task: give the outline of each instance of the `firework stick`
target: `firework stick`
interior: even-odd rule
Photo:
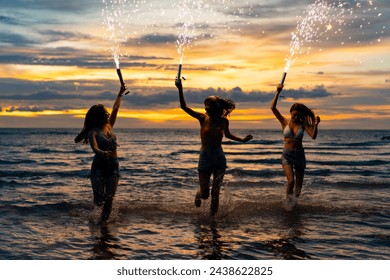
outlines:
[[[281,85],[285,85],[284,84],[286,78],[287,72],[284,72],[283,77],[282,75]]]
[[[179,64],[178,68],[177,79],[180,80],[181,78],[181,74],[182,64]]]
[[[126,86],[125,85],[125,83],[124,83],[120,68],[117,68],[117,73],[122,87]]]

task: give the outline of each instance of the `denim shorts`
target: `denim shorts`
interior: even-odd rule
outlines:
[[[218,148],[218,149],[210,151],[211,150],[201,150],[199,157],[198,167],[198,171],[208,172],[211,173],[218,170],[224,170],[227,168],[226,159],[225,155],[222,148]]]
[[[305,169],[306,167],[306,161],[304,149],[300,149],[294,150],[283,149],[283,152],[281,158],[281,163],[284,167],[284,165],[289,165],[296,166],[302,169]]]

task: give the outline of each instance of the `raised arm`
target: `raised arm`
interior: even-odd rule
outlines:
[[[176,79],[175,82],[175,84],[178,89],[179,93],[179,97],[181,109],[183,109],[186,113],[195,118],[199,120],[202,120],[200,119],[204,118],[204,114],[195,111],[188,107],[185,100],[183,91],[183,87],[180,79]]]
[[[305,130],[312,139],[315,140],[317,136],[318,132],[318,125],[320,122],[320,117],[316,115],[314,125],[313,127],[309,127],[308,125],[304,125]]]
[[[271,105],[270,107],[272,111],[278,120],[279,120],[283,127],[284,127],[286,122],[286,118],[283,117],[277,108],[277,103],[281,90],[282,92],[283,86],[284,85],[279,84],[277,87],[277,89],[274,97],[271,103]]]
[[[128,94],[128,90],[126,93],[126,89],[127,90],[125,86],[121,86],[121,87],[118,94],[114,104],[113,107],[112,111],[110,115],[109,124],[110,122],[111,127],[113,127],[116,121],[117,116],[122,100],[123,94]]]
[[[244,138],[239,137],[232,134],[231,133],[229,129],[229,123],[228,119],[225,119],[226,124],[225,122],[224,134],[226,138],[236,141],[241,142],[247,142],[254,138],[253,137],[252,135],[248,135]]]

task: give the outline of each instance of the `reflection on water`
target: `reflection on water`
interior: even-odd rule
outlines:
[[[306,254],[306,252],[298,248],[294,244],[303,242],[303,239],[301,237],[303,234],[303,226],[300,215],[299,209],[295,209],[294,211],[290,212],[285,212],[281,217],[281,230],[284,232],[281,234],[281,238],[265,242],[268,249],[274,252],[278,255],[284,259],[292,260],[297,259],[310,259],[310,256]]]
[[[93,248],[93,254],[92,259],[99,260],[107,260],[118,259],[114,249],[118,249],[121,247],[118,245],[116,245],[118,242],[117,238],[111,234],[108,225],[104,224],[102,225],[91,225],[91,231],[93,238],[94,236],[95,242]]]
[[[228,245],[223,241],[221,236],[218,231],[218,223],[213,217],[208,219],[199,219],[196,224],[195,235],[196,233],[196,239],[198,243],[198,250],[197,254],[198,258],[204,259],[213,260],[227,259],[228,257],[226,253]]]
[[[263,231],[257,231],[257,228],[251,228],[252,223],[246,224],[242,221],[238,222],[228,219],[221,219],[203,217],[195,221],[195,238],[197,242],[197,258],[210,260],[231,259],[259,259],[259,256],[272,259],[284,259],[288,260],[311,259],[311,256],[304,251],[300,245],[304,245],[305,228],[301,218],[302,213],[299,208],[291,212],[282,212],[278,214],[270,225],[271,228],[269,233],[265,227]],[[258,239],[254,242],[249,242],[250,245],[237,241],[236,236],[237,229],[243,239]],[[260,224],[269,224],[269,217],[265,216],[256,218],[265,220]]]

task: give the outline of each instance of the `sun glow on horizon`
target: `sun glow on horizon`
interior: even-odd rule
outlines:
[[[160,109],[156,110],[144,109],[135,109],[131,110],[127,109],[121,109],[118,115],[118,118],[125,119],[135,119],[155,123],[163,123],[169,121],[187,122],[190,123],[194,121],[194,119],[179,108],[172,109]],[[354,108],[357,112],[345,113],[336,113],[320,114],[322,122],[336,122],[342,120],[365,119],[374,119],[383,118],[385,114],[390,119],[390,105],[378,105],[376,106],[371,105],[367,106],[355,106]],[[52,116],[68,116],[79,119],[83,119],[88,109],[54,110],[50,110],[34,111],[32,107],[30,111],[19,111],[12,107],[4,107],[2,111],[0,111],[0,116],[28,118],[34,118]],[[266,120],[273,120],[276,118],[269,109],[236,109],[228,118],[234,122],[260,122]],[[194,108],[194,110],[201,112],[205,110],[202,108]]]

